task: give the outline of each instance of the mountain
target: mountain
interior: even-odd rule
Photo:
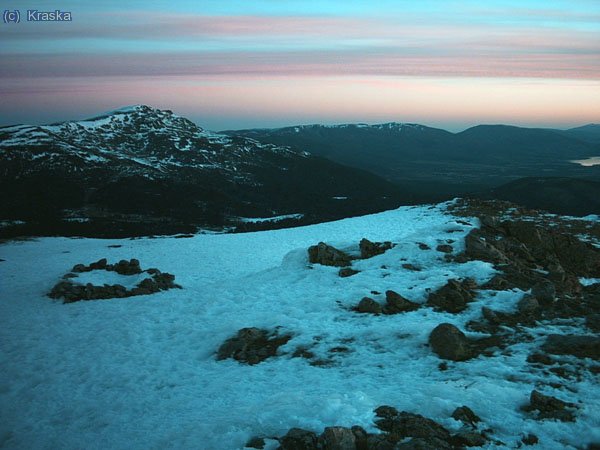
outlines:
[[[330,158],[340,163],[363,168],[402,185],[409,185],[422,191],[450,196],[497,186],[522,177],[541,176],[567,176],[571,177],[600,176],[600,167],[584,168],[570,161],[600,155],[600,146],[582,141],[553,130],[532,129],[500,125],[481,125],[456,133],[414,124],[389,123],[377,125],[354,124],[333,126],[315,125],[289,127],[277,129],[260,129],[224,132],[230,134],[247,136],[262,142],[288,146]]]
[[[7,242],[0,246],[0,447],[7,449],[186,449],[229,450],[249,448],[281,449],[597,449],[600,439],[600,386],[598,374],[600,355],[600,249],[588,243],[600,243],[600,221],[574,220],[523,211],[502,202],[456,202],[437,205],[415,206],[304,227],[241,234],[197,235],[184,239],[163,236],[152,239],[67,239],[47,238]],[[137,295],[65,303],[47,296],[56,284],[77,286],[81,291],[138,289]],[[341,278],[338,268],[311,261],[308,249],[322,241],[352,256],[353,277]],[[158,270],[170,273],[180,288],[150,292],[135,285],[151,286]],[[372,241],[375,253],[361,255],[363,237]]]
[[[244,229],[279,226],[292,223],[308,223],[367,213],[414,202],[414,198],[390,183],[362,170],[351,168],[284,146],[259,142],[248,137],[217,134],[204,130],[185,118],[143,105],[137,105],[116,110],[91,119],[40,126],[19,125],[0,128],[0,190],[2,196],[0,218],[5,226],[0,234],[79,234],[97,236],[117,236],[195,231],[199,227],[223,228],[240,226]]]
[[[500,186],[479,194],[478,196],[489,199],[499,199],[514,202],[532,208],[545,210],[552,213],[580,216],[592,214],[600,215],[600,182],[591,180],[560,177],[522,178]]]
[[[569,136],[574,137],[583,141],[595,144],[600,144],[600,124],[589,124],[587,125],[560,131],[564,134]]]

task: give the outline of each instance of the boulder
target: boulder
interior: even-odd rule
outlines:
[[[348,277],[350,277],[359,273],[361,272],[353,269],[349,267],[344,267],[339,270],[338,275],[343,278]]]
[[[600,314],[591,314],[586,317],[586,319],[585,323],[586,327],[593,331],[597,333],[600,333]]]
[[[354,433],[351,429],[343,427],[327,427],[319,438],[319,442],[321,450],[356,450],[356,437]]]
[[[382,313],[382,308],[380,304],[374,300],[368,297],[364,297],[359,303],[355,310],[361,313],[367,313],[378,314]]]
[[[474,230],[469,233],[465,239],[465,255],[469,258],[475,260],[480,260],[495,263],[504,263],[508,262],[507,257],[497,248],[485,239],[481,234],[479,230]]]
[[[473,358],[476,354],[470,340],[458,328],[451,324],[447,323],[443,323],[434,328],[429,337],[429,343],[432,349],[440,358],[455,361],[464,361]]]
[[[538,300],[539,304],[545,306],[550,306],[554,303],[556,295],[556,290],[555,286],[552,282],[548,281],[542,281],[537,283],[532,287],[531,291],[531,295]]]
[[[403,297],[399,294],[393,291],[389,290],[386,293],[386,303],[383,309],[383,314],[394,314],[412,311],[419,309],[420,305],[409,300]]]
[[[469,407],[465,406],[457,407],[452,414],[452,418],[463,423],[474,427],[477,422],[478,424],[481,420]]]
[[[600,336],[570,335],[564,335],[552,334],[547,337],[545,342],[541,347],[546,353],[558,355],[572,355],[581,358],[590,358],[596,360],[600,360]]]
[[[539,310],[540,306],[539,302],[537,298],[531,295],[525,295],[517,304],[517,309],[519,313],[525,315],[529,316],[535,314]]]
[[[312,246],[308,249],[309,263],[318,264],[329,266],[342,267],[351,265],[351,258],[348,254],[329,245],[321,241],[318,245]]]
[[[463,429],[458,431],[452,438],[452,441],[455,447],[480,447],[486,444],[488,440],[483,434],[470,430]]]
[[[466,289],[461,283],[456,280],[449,280],[446,285],[437,291],[430,294],[426,304],[433,306],[435,309],[453,313],[457,313],[462,311],[467,308],[467,303],[473,300],[474,296],[472,292]]]
[[[437,251],[449,254],[453,252],[453,248],[451,245],[445,244],[441,244],[436,247],[436,249]]]
[[[534,389],[530,396],[530,404],[522,408],[526,411],[538,411],[537,416],[538,419],[556,419],[565,422],[570,422],[575,421],[575,413],[576,405],[572,403],[562,401],[554,397],[544,395]]]
[[[366,259],[378,255],[382,254],[393,247],[392,243],[388,241],[384,242],[372,242],[365,238],[360,241],[359,246],[362,259]]]
[[[413,437],[420,438],[437,438],[447,442],[450,437],[450,433],[443,426],[432,420],[420,415],[403,411],[398,412],[395,408],[388,406],[380,406],[375,411],[376,416],[375,423],[376,427],[399,438]]]
[[[292,428],[287,433],[287,434],[280,439],[280,450],[318,450],[318,444],[317,435],[313,432],[297,428]]]
[[[218,350],[217,355],[217,360],[232,358],[239,362],[252,365],[257,364],[270,357],[275,356],[279,347],[285,344],[291,339],[292,335],[274,335],[268,331],[252,327],[240,329],[235,336],[225,341]]]

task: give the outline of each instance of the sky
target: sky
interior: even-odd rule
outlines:
[[[600,0],[421,1],[293,0],[80,1],[62,0],[21,2],[3,1],[3,11],[20,11],[21,23],[0,22],[0,124],[43,123],[88,117],[129,104],[144,104],[172,110],[211,130],[259,127],[274,127],[305,123],[390,122],[415,122],[457,131],[483,122],[565,128],[600,121]],[[70,22],[27,22],[27,9],[69,11],[73,17]]]

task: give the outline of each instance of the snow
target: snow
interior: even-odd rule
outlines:
[[[243,223],[252,223],[273,222],[277,222],[282,220],[291,219],[300,219],[304,217],[304,214],[298,213],[294,213],[296,214],[291,214],[274,216],[265,218],[253,218],[239,217],[238,220]]]
[[[132,275],[122,275],[112,271],[100,270],[92,270],[94,271],[79,273],[77,277],[72,278],[71,281],[77,284],[85,284],[90,283],[96,286],[111,285],[121,285],[128,289],[132,289],[145,279],[151,278],[151,275],[144,273]]]
[[[589,286],[595,284],[600,283],[600,278],[581,278],[579,279],[580,283],[584,286]]]
[[[186,239],[171,238],[111,240],[52,238],[5,243],[0,251],[0,323],[0,447],[33,449],[50,448],[177,448],[240,449],[251,435],[279,436],[295,425],[319,432],[326,426],[359,424],[372,431],[373,408],[385,404],[428,416],[454,431],[461,425],[449,417],[456,406],[469,405],[494,431],[494,437],[515,448],[522,433],[534,432],[546,448],[579,448],[600,437],[599,387],[596,380],[584,375],[581,380],[566,380],[531,369],[524,359],[543,340],[544,332],[570,331],[571,324],[532,329],[532,338],[509,347],[509,351],[450,365],[448,371],[438,371],[439,360],[426,345],[429,333],[439,322],[452,322],[463,329],[467,321],[480,318],[481,305],[509,311],[524,293],[482,291],[464,314],[437,313],[429,308],[394,316],[361,315],[348,310],[367,294],[380,301],[384,297],[370,292],[392,289],[421,304],[429,292],[442,286],[450,278],[472,277],[481,283],[494,275],[494,268],[483,262],[456,263],[446,261],[434,246],[451,239],[456,253],[462,249],[465,235],[473,228],[460,224],[440,206],[405,207],[384,213],[298,228],[242,234],[202,234]],[[44,296],[74,264],[92,262],[104,257],[110,262],[137,257],[143,268],[155,267],[175,275],[182,288],[145,296],[63,305]],[[251,367],[230,360],[216,361],[214,355],[220,344],[242,327],[276,327],[295,336],[281,350],[284,355]],[[361,273],[349,278],[338,278],[336,268],[308,264],[306,248],[321,241],[355,252],[362,237],[375,241],[390,240],[398,244],[386,253],[354,264]],[[519,410],[533,388],[568,401],[583,401],[576,423],[537,422]],[[299,346],[306,346],[320,358],[331,360],[331,366],[313,367],[304,359],[289,356]],[[107,272],[97,271],[79,275],[80,281],[113,283]],[[417,272],[401,268],[407,261],[422,268]],[[347,353],[331,353],[331,347],[348,346]],[[550,382],[569,385],[567,390],[552,388]],[[419,250],[418,242],[428,243],[432,250]]]

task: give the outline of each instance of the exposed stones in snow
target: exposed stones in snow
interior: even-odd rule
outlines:
[[[445,253],[452,253],[454,249],[453,248],[451,245],[447,244],[441,244],[436,247],[436,249],[437,251]]]
[[[351,259],[350,255],[323,242],[321,242],[316,245],[312,246],[308,249],[309,261],[310,263],[331,266],[342,267],[351,265]]]
[[[360,254],[362,259],[367,259],[377,255],[383,254],[386,251],[393,248],[393,244],[389,241],[383,242],[372,242],[365,238],[363,238],[359,244]]]
[[[470,426],[475,427],[477,423],[481,422],[481,419],[467,406],[463,406],[456,408],[452,414],[452,418],[465,424]]]
[[[472,358],[477,355],[470,339],[454,325],[447,323],[443,323],[434,328],[429,337],[429,343],[432,349],[440,358],[456,361],[464,361]]]
[[[353,269],[349,267],[345,267],[341,269],[340,269],[338,273],[339,276],[343,278],[345,278],[350,277],[359,273],[360,273],[360,271]]]
[[[359,303],[355,309],[360,313],[364,313],[381,314],[383,309],[379,303],[373,299],[369,297],[364,297]]]
[[[261,362],[268,358],[276,355],[279,347],[287,343],[293,337],[289,334],[280,335],[266,330],[252,327],[240,329],[235,336],[225,341],[218,350],[217,355],[217,360],[222,360],[232,358],[242,363],[253,365]]]
[[[575,421],[575,412],[577,408],[575,404],[563,401],[551,396],[546,396],[535,390],[532,390],[530,397],[530,403],[522,408],[524,409],[522,410],[532,412],[537,410],[536,417],[538,419],[554,419],[565,422],[570,422]]]
[[[394,291],[390,290],[385,292],[386,298],[386,303],[383,308],[383,314],[395,314],[412,311],[419,309],[420,305],[416,303],[410,301]]]
[[[482,446],[491,441],[486,432],[479,432],[472,425],[468,428],[462,428],[453,434],[437,422],[418,414],[398,410],[390,406],[380,406],[374,410],[376,417],[373,424],[383,433],[368,433],[361,426],[344,427],[338,426],[325,428],[322,434],[318,436],[315,432],[296,428],[290,429],[284,436],[279,439],[279,450],[433,450],[447,450],[463,448],[469,446]],[[468,407],[461,407],[470,412],[474,418],[478,419]],[[495,444],[502,444],[496,440]]]
[[[548,353],[558,355],[572,355],[581,358],[590,358],[596,360],[600,360],[600,337],[596,336],[570,335],[564,335],[552,334],[547,337],[545,342],[541,348]]]
[[[455,280],[449,280],[446,285],[437,291],[430,294],[426,304],[434,307],[436,309],[452,313],[458,313],[466,309],[468,303],[472,301],[475,296],[471,289],[472,287],[472,280],[466,280],[462,282]]]
[[[56,299],[62,298],[64,303],[70,303],[82,300],[93,300],[129,297],[143,295],[147,295],[174,288],[182,288],[174,283],[175,275],[164,273],[155,268],[142,270],[138,259],[122,260],[115,264],[108,264],[106,258],[97,261],[88,265],[80,264],[75,265],[70,272],[62,276],[63,280],[57,283],[47,295],[51,298]],[[142,280],[134,287],[128,290],[124,285],[117,284],[111,285],[105,284],[101,286],[90,283],[83,284],[77,282],[78,274],[95,271],[102,270],[128,276],[146,273],[150,276]]]

